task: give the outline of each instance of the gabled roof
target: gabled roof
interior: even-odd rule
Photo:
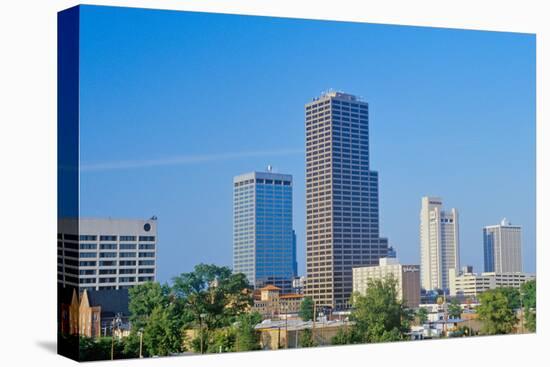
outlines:
[[[101,306],[101,314],[105,316],[120,313],[124,316],[130,316],[129,307],[129,294],[127,289],[108,289],[106,290],[96,290],[86,291],[87,298],[90,306]]]

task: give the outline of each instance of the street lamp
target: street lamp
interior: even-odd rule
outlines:
[[[523,334],[524,330],[524,328],[523,323],[524,323],[523,319],[524,313],[523,304],[523,300],[524,294],[520,288],[519,294],[520,308],[520,324],[521,332],[519,333]]]
[[[138,331],[138,333],[140,337],[139,357],[139,358],[143,358],[142,348],[143,344],[143,328],[140,328]]]
[[[236,329],[236,333],[235,350],[237,352],[239,352],[239,330],[238,330],[241,324],[240,321],[237,321],[233,324]]]
[[[111,360],[114,360],[114,344],[115,332],[120,329],[120,326],[122,322],[120,313],[117,313],[115,317],[112,321],[111,336],[112,341],[111,350]]]
[[[201,313],[199,316],[200,330],[200,343],[201,341],[200,350],[201,354],[204,354],[204,349],[203,330],[203,317],[204,319],[207,315],[205,313]]]

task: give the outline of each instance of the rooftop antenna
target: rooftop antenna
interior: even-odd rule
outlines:
[[[267,171],[271,173],[273,168],[272,165],[268,165],[267,167]]]

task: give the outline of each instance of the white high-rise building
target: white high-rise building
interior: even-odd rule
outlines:
[[[449,269],[453,269],[458,273],[459,267],[459,234],[458,211],[454,208],[447,212],[442,209],[442,202],[441,198],[435,197],[423,197],[420,215],[421,270],[421,283],[423,288],[427,290],[442,289],[449,289]]]
[[[521,226],[517,225],[513,225],[504,218],[499,225],[494,225],[483,227],[484,254],[484,272],[490,272],[504,273],[511,272],[522,272],[522,257]]]
[[[64,287],[68,286],[79,287],[80,291],[86,290],[126,289],[134,285],[155,280],[156,276],[156,268],[157,220],[155,216],[150,219],[145,220],[98,218],[60,219],[58,223],[59,228],[58,237],[58,283]]]

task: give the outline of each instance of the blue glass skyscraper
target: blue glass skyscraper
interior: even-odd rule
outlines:
[[[284,294],[291,291],[292,283],[292,278],[296,276],[296,243],[293,229],[292,206],[292,175],[267,172],[253,172],[234,177],[233,183],[234,189],[234,209],[233,272],[238,273],[244,273],[251,284],[256,288],[260,288],[268,284],[272,284],[280,288]]]

